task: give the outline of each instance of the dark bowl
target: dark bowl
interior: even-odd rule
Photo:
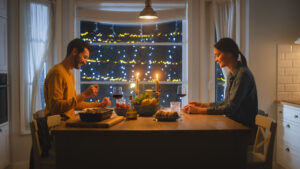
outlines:
[[[156,112],[159,108],[157,105],[134,105],[135,110],[138,112],[139,116],[144,117],[152,117]]]
[[[108,119],[111,117],[112,113],[113,110],[105,109],[88,109],[87,111],[83,111],[79,113],[80,118],[82,121],[89,122],[96,122]]]
[[[114,109],[117,115],[120,116],[126,116],[126,112],[129,110],[126,108],[116,108]]]

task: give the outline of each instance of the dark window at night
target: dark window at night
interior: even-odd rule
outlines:
[[[100,90],[98,99],[108,96],[112,100],[113,106],[115,101],[112,97],[112,87],[121,85],[124,93],[123,98],[128,100],[129,93],[135,95],[135,89],[132,89],[130,84],[135,83],[135,76],[139,71],[141,83],[139,88],[141,92],[147,89],[154,89],[155,85],[155,75],[159,75],[161,91],[160,101],[162,106],[169,106],[169,101],[180,101],[176,94],[177,86],[181,84],[182,78],[182,20],[153,24],[147,24],[143,25],[137,24],[116,24],[100,23],[88,21],[80,21],[80,38],[88,42],[92,45],[93,51],[88,60],[87,64],[81,67],[80,74],[81,91],[91,84],[100,84]],[[93,102],[95,98],[88,100]]]
[[[225,92],[225,78],[222,70],[217,62],[215,64],[215,101],[218,102],[222,102],[224,100]]]

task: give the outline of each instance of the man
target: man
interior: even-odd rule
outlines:
[[[50,69],[46,77],[44,85],[44,96],[46,104],[45,115],[59,114],[66,119],[75,117],[74,109],[80,109],[94,107],[105,107],[111,104],[110,100],[106,97],[100,102],[85,102],[84,99],[97,96],[98,90],[98,85],[92,85],[88,87],[85,91],[80,94],[76,94],[74,83],[74,76],[72,72],[73,69],[79,69],[81,65],[86,64],[92,50],[89,44],[85,42],[80,39],[74,39],[68,44],[67,51],[67,55],[65,59],[61,63],[56,65]]]

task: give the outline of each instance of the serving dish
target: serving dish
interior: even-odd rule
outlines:
[[[101,108],[85,108],[87,109],[83,109],[80,113],[79,111],[79,114],[81,121],[90,122],[96,122],[100,121],[105,120],[111,117],[112,113],[113,110],[109,109]]]

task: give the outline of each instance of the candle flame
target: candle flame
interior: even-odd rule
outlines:
[[[137,77],[139,77],[139,71],[137,74]]]
[[[158,74],[156,74],[156,79],[158,79]]]

